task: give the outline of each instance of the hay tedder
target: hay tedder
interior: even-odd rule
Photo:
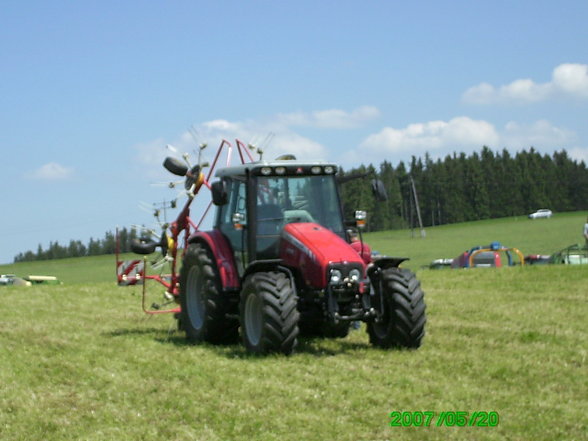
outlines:
[[[346,337],[353,322],[366,322],[370,343],[381,348],[416,348],[420,346],[425,332],[425,311],[424,294],[414,273],[399,266],[406,258],[373,256],[361,233],[366,221],[365,211],[356,211],[354,221],[344,222],[336,165],[330,163],[299,161],[289,154],[272,161],[254,161],[249,148],[237,139],[235,147],[223,139],[206,176],[203,164],[191,165],[186,154],[183,161],[169,156],[163,164],[168,171],[183,178],[188,199],[175,221],[165,225],[164,232],[158,240],[143,239],[133,242],[133,252],[147,255],[161,248],[164,263],[169,265],[170,273],[154,275],[139,273],[144,282],[152,280],[165,287],[165,297],[174,305],[170,308],[146,308],[144,293],[143,308],[148,314],[173,313],[189,341],[231,345],[241,339],[247,350],[253,353],[281,352],[288,355],[295,349],[299,334],[330,337]],[[198,224],[190,217],[190,206],[203,187],[211,191],[211,200]],[[212,230],[203,232],[200,227],[213,203],[216,207]],[[374,178],[371,182],[375,198],[383,201],[386,197],[384,185]],[[226,167],[216,169],[223,152],[226,156]],[[230,163],[235,148],[240,161],[236,166]]]

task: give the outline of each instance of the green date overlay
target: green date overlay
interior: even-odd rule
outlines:
[[[445,411],[441,412],[427,411],[402,412],[398,411],[392,411],[389,415],[390,420],[389,425],[392,427],[428,427],[432,426],[439,427],[443,426],[450,427],[494,427],[498,425],[499,421],[499,414],[495,411],[477,411],[473,412],[459,411]]]

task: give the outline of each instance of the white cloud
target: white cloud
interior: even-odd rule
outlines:
[[[73,174],[73,169],[62,165],[58,163],[54,162],[50,162],[41,166],[37,169],[31,172],[27,173],[26,177],[33,179],[49,181],[64,180],[71,178]]]
[[[584,161],[587,165],[588,163],[588,148],[577,147],[573,147],[567,151],[570,157],[578,161]]]
[[[183,151],[192,151],[197,143],[208,143],[208,155],[212,155],[211,149],[215,151],[221,140],[226,139],[235,147],[234,139],[238,139],[247,144],[251,144],[264,149],[264,158],[272,159],[283,153],[293,153],[298,159],[328,159],[327,149],[321,144],[294,131],[294,127],[308,127],[333,130],[357,128],[381,115],[379,109],[373,106],[361,106],[351,111],[347,111],[340,109],[330,109],[305,112],[281,113],[262,120],[231,121],[224,119],[217,119],[201,123],[193,126],[191,131],[195,136],[188,131],[180,135],[178,139],[171,143]],[[156,140],[160,145],[164,145],[163,140]],[[256,160],[259,155],[253,155]]]
[[[220,119],[209,121],[202,124],[202,128],[207,130],[212,131],[216,130],[225,132],[234,133],[238,132],[243,127],[238,123],[232,123],[228,121]]]
[[[540,102],[555,97],[588,98],[588,65],[582,64],[563,64],[556,67],[553,71],[551,81],[546,83],[537,83],[530,79],[518,79],[508,84],[497,87],[485,82],[467,89],[462,96],[463,101],[470,104],[522,103],[529,103]]]
[[[577,138],[576,134],[568,129],[557,127],[545,120],[540,120],[529,125],[512,122],[507,123],[501,136],[501,142],[509,148],[516,149],[526,149],[532,146],[539,149],[544,148],[554,149],[557,148],[564,148],[575,143]]]
[[[151,141],[137,144],[132,147],[135,150],[134,161],[130,166],[134,169],[132,173],[138,177],[145,178],[152,181],[160,181],[169,180],[169,175],[162,166],[165,157],[170,155],[170,151],[165,148],[167,142],[162,138],[158,138]]]
[[[328,158],[327,149],[321,144],[292,130],[293,126],[317,127],[329,129],[348,128],[375,117],[380,114],[376,107],[364,106],[349,112],[336,109],[306,113],[279,114],[264,120],[231,121],[224,119],[217,119],[203,122],[180,134],[173,140],[157,139],[133,146],[137,153],[137,163],[149,166],[153,171],[144,171],[152,178],[159,178],[162,160],[170,153],[164,147],[168,143],[176,147],[179,152],[188,152],[195,159],[198,144],[205,143],[209,146],[204,153],[205,160],[212,161],[217,148],[222,140],[227,140],[236,149],[235,139],[239,139],[246,145],[252,144],[264,150],[263,158],[272,159],[283,153],[291,153],[300,159],[315,160]],[[239,157],[235,150],[232,155],[234,161]],[[253,154],[254,159],[258,159],[258,154]]]
[[[403,128],[386,127],[377,133],[370,135],[355,149],[345,153],[342,160],[346,166],[361,163],[380,163],[385,159],[395,161],[409,161],[412,156],[421,157],[427,152],[434,158],[439,158],[454,152],[462,152],[469,153],[480,150],[484,145],[496,150],[506,148],[512,151],[533,148],[539,151],[550,153],[556,150],[565,149],[569,151],[571,156],[577,159],[585,159],[588,149],[569,147],[577,145],[578,137],[576,133],[570,130],[556,126],[545,120],[540,120],[530,124],[523,124],[512,121],[500,129],[485,120],[475,120],[461,115],[448,121],[434,121],[411,124]]]
[[[580,64],[564,64],[559,66],[554,70],[553,77],[553,83],[556,88],[568,94],[584,98],[588,98],[588,65]]]
[[[427,151],[434,159],[455,152],[469,153],[480,150],[482,146],[498,149],[506,148],[514,150],[527,149],[532,146],[541,151],[550,152],[557,148],[569,150],[576,145],[575,157],[580,158],[584,154],[576,133],[543,120],[528,125],[512,121],[502,127],[497,127],[488,121],[474,119],[467,116],[459,116],[446,121],[440,120],[414,123],[400,128],[389,126],[366,136],[355,148],[351,146],[346,150],[337,150],[330,148],[302,134],[296,129],[300,127],[324,128],[332,132],[336,128],[348,128],[360,121],[367,121],[379,115],[378,108],[365,106],[349,112],[334,110],[280,114],[261,120],[232,121],[225,119],[217,119],[203,122],[182,133],[174,140],[158,139],[135,147],[139,153],[139,163],[152,166],[143,170],[143,174],[153,178],[165,173],[161,165],[163,158],[170,153],[163,147],[170,142],[181,152],[189,152],[194,161],[198,144],[206,142],[209,146],[204,155],[204,161],[211,161],[221,140],[225,139],[233,145],[233,163],[239,160],[234,139],[238,139],[247,145],[252,144],[264,149],[263,159],[272,159],[283,153],[291,153],[303,160],[324,160],[337,161],[346,168],[361,163],[379,163],[385,159],[397,161],[407,161],[412,156],[423,156]],[[516,89],[519,96],[525,96],[533,88],[529,83],[512,84],[512,95]],[[493,86],[488,85],[486,90],[491,91]],[[258,154],[253,154],[254,159],[258,160]]]
[[[544,120],[540,120],[534,123],[526,125],[513,122],[507,123],[501,137],[504,145],[513,150],[518,150],[527,149],[532,146],[538,151],[549,154],[557,150],[566,150],[572,159],[588,163],[588,147],[583,147],[578,145],[581,141],[577,133],[569,129],[555,126],[551,122]]]
[[[238,139],[247,145],[251,144],[264,149],[264,158],[272,159],[277,156],[284,153],[292,153],[300,159],[322,159],[327,156],[325,147],[318,143],[293,131],[285,124],[278,119],[261,122],[257,121],[232,122],[225,120],[218,120],[206,122],[194,127],[202,141],[212,140],[217,143],[224,138],[236,147],[234,140]],[[209,150],[217,148],[218,144],[208,146]],[[253,155],[256,160],[258,155]]]
[[[462,96],[462,100],[467,103],[474,104],[487,104],[497,102],[498,94],[495,88],[491,84],[483,82],[476,86],[469,88]]]
[[[501,87],[499,93],[501,99],[518,101],[519,102],[536,102],[545,100],[552,92],[553,87],[550,83],[544,84],[536,84],[530,79],[520,79]]]
[[[133,147],[137,152],[136,158],[138,163],[146,165],[152,165],[156,164],[161,165],[162,162],[166,155],[165,146],[166,144],[163,138],[160,138],[133,146]]]
[[[349,112],[339,109],[333,109],[321,110],[308,113],[302,112],[298,112],[278,115],[277,121],[282,124],[289,127],[293,126],[312,127],[331,129],[348,129],[360,127],[367,122],[376,119],[380,116],[380,110],[373,106],[361,106]]]
[[[449,121],[435,121],[413,124],[401,129],[386,127],[378,133],[369,136],[360,144],[360,149],[365,149],[372,152],[389,153],[409,153],[418,155],[427,151],[432,152],[436,150],[451,150],[497,144],[499,136],[493,125],[485,121],[475,120],[463,116],[454,118]]]

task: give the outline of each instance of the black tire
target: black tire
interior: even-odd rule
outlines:
[[[186,333],[187,340],[194,343],[205,342],[216,344],[230,344],[238,341],[238,323],[236,319],[227,317],[230,307],[230,301],[226,294],[222,292],[218,272],[212,254],[208,248],[200,244],[190,244],[184,257],[183,264],[180,274],[180,301],[181,305],[180,326]]]
[[[292,287],[290,279],[283,273],[277,272],[258,272],[247,277],[242,289],[240,303],[240,319],[242,339],[245,347],[250,353],[264,354],[272,352],[280,352],[287,355],[292,353],[297,344],[299,313],[297,309],[297,297]]]
[[[152,254],[155,250],[158,244],[158,243],[145,239],[146,240],[136,239],[132,239],[131,244],[131,251],[134,253],[144,255]]]
[[[181,176],[185,176],[188,171],[188,167],[182,162],[178,159],[171,157],[166,157],[163,163],[164,168],[174,175]]]
[[[380,348],[419,348],[425,333],[426,314],[425,309],[424,294],[414,273],[407,269],[395,268],[388,268],[381,271],[384,307],[383,315],[381,321],[368,323],[367,328],[369,335],[370,343]],[[378,307],[378,300],[375,307]]]

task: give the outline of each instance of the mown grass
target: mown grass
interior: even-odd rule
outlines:
[[[415,351],[372,349],[363,328],[342,340],[302,340],[294,356],[253,357],[240,346],[188,346],[169,315],[148,317],[140,313],[140,287],[115,287],[113,257],[103,261],[106,279],[96,280],[101,259],[81,259],[78,273],[93,281],[69,283],[59,286],[1,287],[2,313],[0,320],[0,440],[363,440],[524,440],[585,439],[588,427],[585,411],[588,407],[587,332],[586,328],[588,267],[553,266],[447,271],[420,270],[418,274],[426,294],[428,325],[423,347]],[[497,411],[501,417],[498,427],[390,427],[388,414],[392,411]],[[440,242],[430,250],[443,253],[455,246],[456,235],[450,228],[444,249]],[[567,238],[554,249],[575,241]],[[474,236],[465,225],[461,234]],[[378,244],[374,247],[391,254]]]
[[[3,312],[0,324],[0,440],[249,440],[331,440],[453,439],[522,440],[585,439],[588,386],[587,382],[586,271],[584,267],[557,266],[465,271],[423,271],[419,274],[426,291],[428,310],[427,334],[423,347],[416,351],[385,351],[372,348],[363,329],[342,340],[303,340],[294,356],[252,357],[240,346],[187,346],[182,334],[176,332],[171,316],[145,317],[139,311],[139,288],[117,288],[110,282],[87,286],[38,286],[27,289],[9,288],[2,291]],[[389,427],[388,413],[392,411],[498,411],[501,420],[497,427]]]

